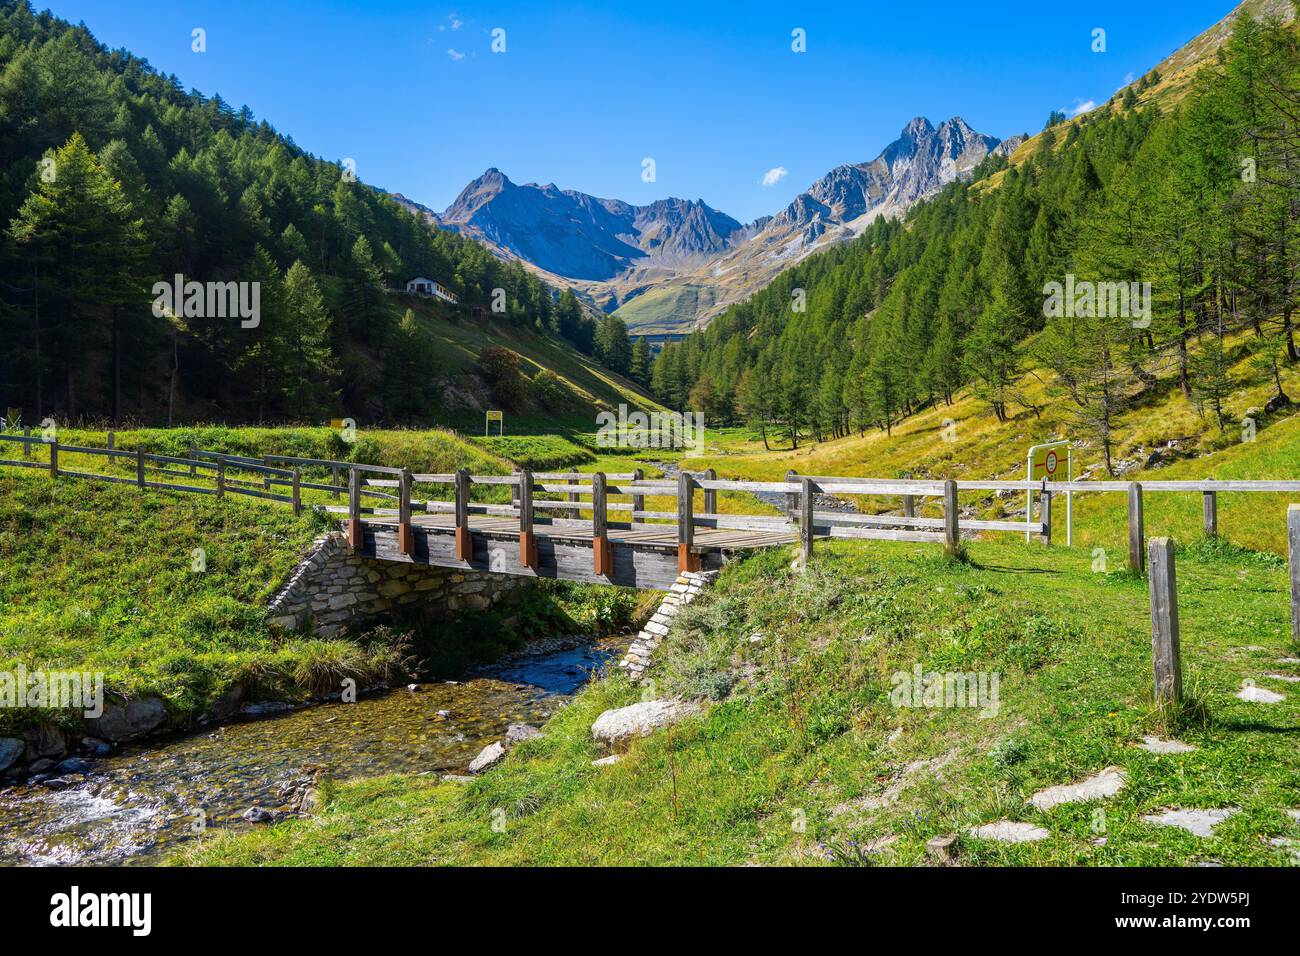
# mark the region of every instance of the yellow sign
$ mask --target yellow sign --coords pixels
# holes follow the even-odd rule
[[[1029,480],[1033,481],[1048,480],[1061,480],[1066,478],[1066,451],[1062,442],[1062,447],[1046,446],[1038,446],[1030,457],[1030,467]]]
[[[491,422],[495,421],[499,422],[503,421],[503,412],[500,410],[487,410],[487,421]]]
[[[346,419],[332,419],[330,422],[330,427],[337,429],[343,429],[346,425]]]

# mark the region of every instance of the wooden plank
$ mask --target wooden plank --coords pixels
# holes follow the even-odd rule
[[[1289,556],[1291,615],[1293,641],[1300,647],[1300,504],[1292,504],[1288,506],[1287,521]]]
[[[347,535],[350,548],[355,551],[362,547],[364,538],[364,530],[361,518],[361,475],[359,470],[355,468],[349,468],[349,503],[348,508]]]
[[[960,533],[958,523],[958,508],[957,485],[955,481],[949,480],[944,483],[944,517],[945,521],[944,534],[945,549],[950,556],[956,555],[960,545]]]
[[[534,479],[532,473],[526,469],[520,472],[518,489],[519,499],[519,566],[535,571],[537,567],[537,547],[533,529],[534,511],[533,507]]]
[[[606,476],[598,471],[592,478],[592,544],[593,572],[597,577],[606,578],[612,575],[613,559],[609,540],[607,523],[608,519],[606,487]]]
[[[915,518],[915,496],[910,494],[903,495],[903,508],[904,518]]]
[[[1205,537],[1210,538],[1217,537],[1217,493],[1213,491],[1203,491],[1203,525]]]
[[[1149,546],[1150,570],[1149,588],[1151,604],[1153,665],[1156,702],[1162,704],[1178,704],[1182,699],[1182,676],[1174,546],[1170,538],[1160,537],[1151,539]]]
[[[791,492],[787,491],[785,499],[785,509],[787,517],[793,521],[799,513],[799,497],[797,492]],[[787,484],[797,484],[798,479],[797,472],[791,468],[786,474],[786,480]]]
[[[1130,570],[1140,574],[1145,570],[1145,555],[1146,557],[1143,505],[1143,487],[1141,483],[1133,482],[1128,484],[1128,519],[1129,549],[1128,566]]]
[[[636,521],[636,512],[645,510],[645,495],[641,494],[633,493],[631,502],[632,520],[635,525]],[[633,483],[641,481],[645,475],[641,468],[636,468],[633,473],[632,478]]]
[[[57,440],[49,443],[49,470],[52,478],[57,478],[59,473],[58,460],[58,454],[59,446]]]
[[[717,477],[715,469],[709,468],[704,473],[704,480],[700,483],[704,490],[703,501],[704,512],[712,514],[717,512],[717,491],[716,487],[712,487],[711,483],[715,481]]]
[[[812,558],[814,547],[814,527],[813,523],[814,507],[814,484],[808,477],[800,480],[801,487],[800,518],[799,522],[800,528],[801,551],[805,564]]]
[[[411,493],[412,475],[408,468],[403,468],[398,479],[399,486],[398,503],[398,547],[400,552],[406,555],[413,555],[415,546],[414,534],[411,522]]]
[[[820,533],[832,538],[843,538],[873,540],[882,540],[939,544],[946,543],[943,533],[914,530],[865,528],[852,528],[833,526],[825,526],[815,529]]]

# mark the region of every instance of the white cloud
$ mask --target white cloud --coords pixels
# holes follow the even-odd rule
[[[466,54],[458,51],[453,48],[448,48],[447,53],[453,60],[458,61],[465,59]]]
[[[1091,111],[1095,109],[1097,105],[1094,100],[1088,100],[1084,101],[1076,101],[1076,105],[1069,110],[1071,116],[1077,116]]]
[[[450,30],[458,30],[463,25],[463,21],[458,18],[453,14],[449,19]]]
[[[762,177],[761,184],[765,187],[771,187],[773,186],[788,175],[788,171],[784,166],[779,166],[768,170]]]

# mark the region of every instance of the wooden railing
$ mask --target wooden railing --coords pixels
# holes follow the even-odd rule
[[[1076,481],[1072,482],[893,480],[788,474],[785,481],[724,480],[710,471],[678,474],[673,478],[646,479],[641,470],[624,473],[535,472],[474,476],[465,471],[435,474],[415,473],[406,468],[287,456],[246,457],[193,448],[183,457],[107,448],[66,445],[26,433],[0,436],[0,441],[23,444],[23,459],[0,459],[0,465],[47,469],[52,476],[135,484],[142,488],[202,494],[244,496],[345,515],[350,541],[360,542],[366,517],[399,527],[399,549],[408,555],[414,551],[413,512],[452,515],[457,557],[469,561],[471,515],[517,519],[522,561],[535,566],[536,532],[540,525],[551,534],[580,530],[592,540],[596,572],[609,567],[609,530],[660,527],[677,546],[681,568],[697,566],[696,532],[731,530],[797,535],[805,559],[811,557],[817,537],[936,543],[955,553],[963,533],[1029,533],[1051,544],[1053,496],[1063,493],[1124,493],[1128,498],[1129,566],[1142,572],[1146,555],[1143,499],[1146,492],[1202,494],[1205,534],[1218,534],[1217,497],[1220,493],[1300,493],[1300,481]],[[1021,491],[1041,498],[1040,520],[962,519],[957,504],[961,492]],[[817,510],[817,496],[899,498],[902,513],[873,514]],[[719,492],[758,494],[784,501],[784,516],[725,513],[719,509]],[[102,457],[108,465],[124,465],[125,474],[68,469],[65,458],[72,455]],[[510,501],[473,501],[474,486],[510,488]],[[304,490],[326,492],[337,500],[346,492],[347,504],[303,504]],[[416,498],[413,489],[421,484],[449,489],[446,497]],[[675,511],[647,510],[647,497],[675,498]],[[918,516],[918,503],[929,497],[942,503],[937,515]],[[303,479],[304,468],[329,472],[329,482]],[[695,492],[702,491],[703,511],[695,511]]]

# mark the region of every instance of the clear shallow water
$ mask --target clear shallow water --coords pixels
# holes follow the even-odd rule
[[[0,865],[96,865],[153,863],[206,828],[249,828],[241,815],[253,805],[269,811],[289,811],[307,783],[319,775],[342,779],[395,773],[462,773],[483,746],[503,736],[509,723],[541,724],[598,670],[626,647],[626,639],[603,639],[577,648],[530,656],[479,670],[461,682],[421,684],[417,694],[401,689],[346,704],[323,705],[182,737],[126,747],[108,757],[96,759],[85,780],[64,791],[52,791],[39,784],[0,791]]]

